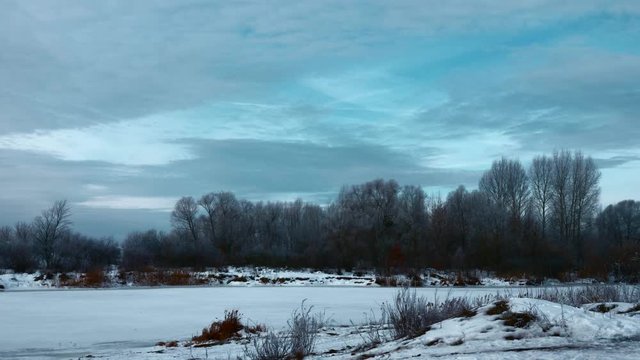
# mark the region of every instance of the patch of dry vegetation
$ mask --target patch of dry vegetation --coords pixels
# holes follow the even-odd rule
[[[408,337],[416,337],[421,335],[428,331],[432,325],[447,319],[459,317],[470,317],[476,315],[475,307],[479,305],[482,299],[479,299],[477,304],[472,304],[468,298],[447,298],[441,302],[436,297],[433,302],[429,302],[423,297],[418,297],[415,291],[410,291],[407,287],[397,293],[393,301],[382,306],[383,317],[391,327],[393,336],[397,338]]]
[[[193,337],[192,340],[196,345],[223,343],[231,339],[237,339],[242,338],[241,330],[251,334],[256,334],[265,331],[264,325],[246,326],[241,321],[241,314],[236,310],[231,310],[229,311],[225,311],[224,319],[220,321],[214,321],[209,327],[203,328],[201,334]]]

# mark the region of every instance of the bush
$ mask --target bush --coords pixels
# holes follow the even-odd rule
[[[296,358],[301,358],[311,353],[314,347],[318,330],[322,327],[323,317],[321,314],[311,314],[311,312],[313,307],[306,308],[303,300],[300,309],[293,311],[292,318],[289,322],[292,353]]]
[[[281,360],[286,359],[290,356],[292,347],[290,342],[286,335],[281,335],[270,332],[267,335],[261,338],[254,338],[252,344],[254,349],[245,348],[245,356],[251,360]]]
[[[292,314],[292,318],[288,322],[289,327],[288,332],[279,334],[270,332],[261,338],[255,338],[252,343],[252,349],[245,348],[245,356],[252,360],[271,360],[294,359],[301,359],[312,353],[315,346],[316,338],[319,329],[323,326],[324,318],[323,314],[311,314],[313,307],[306,307],[303,301],[300,308],[295,310]]]
[[[407,287],[397,293],[392,303],[387,303],[382,306],[382,312],[384,318],[392,328],[392,333],[396,338],[420,336],[430,329],[430,326],[434,324],[450,318],[461,317],[469,317],[475,315],[474,306],[465,298],[448,298],[440,303],[436,298],[434,302],[429,302],[423,297],[418,297],[415,291],[410,291]]]

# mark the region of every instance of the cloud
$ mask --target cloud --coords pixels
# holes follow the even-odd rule
[[[279,106],[259,106],[243,104],[220,104],[167,113],[162,113],[141,118],[77,128],[50,130],[40,130],[29,133],[16,133],[0,136],[0,149],[27,151],[46,154],[62,160],[73,161],[98,161],[124,165],[165,165],[175,161],[190,159],[194,156],[188,143],[176,142],[183,139],[270,138],[297,139],[291,127],[296,127],[295,118],[288,126],[286,121],[277,121],[276,117],[281,113]]]
[[[153,210],[167,212],[172,210],[175,204],[178,199],[169,197],[150,197],[128,196],[109,195],[107,196],[98,196],[92,197],[87,200],[75,203],[75,205],[80,206],[99,209],[138,210]]]
[[[598,159],[605,178],[603,184],[607,201],[632,196],[632,186],[622,186],[619,180],[637,178],[640,99],[640,54],[637,43],[640,26],[640,4],[636,1],[573,1],[529,0],[513,2],[475,1],[361,1],[285,2],[276,7],[269,2],[215,3],[206,1],[84,2],[65,0],[56,3],[7,1],[0,3],[0,177],[1,216],[6,219],[29,218],[58,198],[66,198],[73,202],[77,227],[104,234],[112,220],[120,233],[148,225],[166,226],[172,200],[184,195],[198,196],[208,191],[229,190],[253,200],[302,199],[327,203],[341,186],[383,177],[432,189],[449,189],[460,184],[473,187],[482,171],[498,156],[518,157],[526,163],[533,155],[559,148],[579,148]]]
[[[23,132],[37,129],[76,128],[101,123],[118,121],[199,106],[207,102],[244,101],[252,97],[275,98],[283,83],[318,72],[329,71],[345,63],[367,66],[383,59],[401,59],[418,49],[429,49],[439,46],[434,39],[486,34],[532,31],[568,19],[608,14],[612,16],[637,16],[640,11],[636,1],[579,1],[560,4],[554,1],[485,2],[432,1],[360,1],[288,2],[273,10],[273,4],[261,2],[233,3],[215,3],[192,0],[179,2],[149,1],[133,4],[128,1],[93,2],[67,1],[52,3],[14,1],[3,2],[0,8],[0,81],[5,85],[0,93],[0,132]],[[439,57],[438,50],[428,56]]]
[[[598,168],[602,169],[615,168],[633,161],[640,161],[640,156],[615,156],[610,158],[605,159],[599,158],[593,159],[598,167]]]

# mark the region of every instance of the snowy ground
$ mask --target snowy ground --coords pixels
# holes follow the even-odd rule
[[[324,311],[330,322],[320,335],[315,358],[334,357],[339,360],[356,357],[385,359],[410,358],[418,355],[451,358],[601,358],[637,358],[639,347],[640,317],[615,313],[629,310],[630,304],[619,304],[606,314],[554,304],[539,300],[512,299],[512,309],[519,312],[536,308],[552,324],[565,324],[555,329],[560,336],[551,336],[535,324],[526,329],[510,329],[482,310],[472,318],[447,320],[421,337],[410,340],[390,341],[366,352],[353,352],[365,341],[367,332],[357,325],[376,315],[382,303],[391,300],[398,289],[372,287],[216,287],[38,291],[7,291],[0,294],[0,358],[78,358],[88,356],[113,359],[178,359],[193,358],[226,359],[241,355],[247,340],[209,348],[168,348],[153,346],[158,341],[187,340],[215,319],[221,318],[225,309],[239,309],[246,322],[265,324],[274,329],[284,329],[293,309],[298,308],[304,299],[318,311]],[[506,289],[479,287],[441,289],[427,288],[417,289],[418,293],[429,298],[452,296],[479,297]],[[518,340],[505,340],[506,335],[515,335]],[[521,289],[512,288],[512,295]]]
[[[85,284],[85,274],[73,273],[60,274],[18,273],[0,271],[0,284],[8,291],[59,288],[90,287],[129,287],[175,285],[222,286],[324,286],[379,286],[379,284],[398,286],[405,284],[416,286],[416,277],[423,286],[454,286],[458,280],[456,273],[441,272],[430,269],[426,269],[412,278],[402,275],[397,275],[383,278],[378,276],[372,271],[334,273],[309,269],[305,270],[278,269],[255,267],[228,267],[220,269],[212,269],[207,271],[191,272],[180,270],[170,270],[151,272],[121,272],[115,269],[104,273],[104,282]],[[484,274],[466,285],[495,286],[527,286],[527,280],[515,278],[511,279],[501,279]]]
[[[31,291],[7,291],[0,294],[0,356],[32,354],[37,348],[40,353],[59,352],[74,355],[87,354],[85,350],[94,348],[151,345],[162,340],[178,340],[190,338],[213,320],[222,316],[225,309],[238,309],[251,322],[266,324],[275,328],[284,327],[292,312],[304,299],[318,311],[323,311],[339,325],[349,325],[351,321],[361,322],[370,311],[378,311],[380,303],[390,300],[398,289],[391,288],[331,287],[202,287],[171,287],[170,288]],[[475,288],[442,290],[437,293],[443,297],[451,292],[451,296],[478,296],[495,293],[496,289]],[[431,297],[436,295],[436,289],[418,289],[420,294]]]

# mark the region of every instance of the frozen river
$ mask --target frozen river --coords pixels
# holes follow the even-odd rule
[[[201,287],[195,288],[114,289],[94,290],[7,291],[0,294],[0,358],[54,355],[67,358],[88,349],[106,349],[114,347],[124,347],[149,346],[160,340],[186,339],[197,333],[214,319],[222,317],[225,309],[237,309],[251,322],[266,324],[271,327],[283,327],[294,309],[298,307],[304,299],[318,311],[324,311],[327,317],[339,324],[361,323],[371,311],[378,312],[380,304],[391,299],[399,289],[391,288],[331,287]],[[481,296],[507,290],[494,288],[418,288],[418,293],[429,297],[464,296]]]

